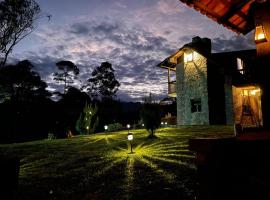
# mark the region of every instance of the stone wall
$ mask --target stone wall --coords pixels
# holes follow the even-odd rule
[[[177,82],[176,80],[177,100],[177,124],[180,125],[204,125],[202,124],[209,125],[208,93],[207,82],[207,61],[205,57],[194,51],[193,57],[193,61],[188,62],[184,63],[182,58],[180,63],[177,64],[176,69],[176,76]],[[201,103],[201,110],[197,112],[192,112],[191,107],[191,100],[195,100],[200,99]]]

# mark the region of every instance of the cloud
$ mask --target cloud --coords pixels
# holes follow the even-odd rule
[[[253,31],[245,36],[239,35],[235,35],[229,38],[227,38],[223,35],[220,36],[220,37],[212,39],[212,46],[213,52],[220,52],[231,51],[249,49],[255,49],[255,45],[253,41]]]
[[[134,1],[119,0],[117,1],[111,1],[111,7],[106,0],[106,6],[114,9],[113,11],[103,10],[98,10],[92,11],[96,14],[92,17],[90,13],[84,16],[78,13],[78,18],[70,19],[65,22],[56,24],[47,24],[41,27],[31,35],[35,42],[31,50],[25,50],[24,48],[29,46],[30,40],[23,47],[23,51],[13,54],[13,59],[28,59],[33,62],[41,76],[49,85],[51,90],[62,90],[63,86],[54,81],[52,75],[57,70],[55,63],[61,60],[69,60],[77,64],[80,70],[79,79],[83,82],[75,81],[74,86],[80,87],[86,79],[90,77],[92,70],[102,62],[107,61],[112,63],[117,78],[121,84],[118,94],[120,99],[127,100],[140,100],[142,96],[148,95],[150,91],[158,97],[162,97],[167,94],[167,81],[166,70],[157,68],[156,65],[185,44],[191,41],[192,37],[196,35],[212,38],[212,46],[214,52],[229,51],[240,49],[253,48],[250,35],[245,37],[241,36],[236,36],[213,22],[207,18],[186,7],[178,1],[172,0],[165,1],[161,0],[143,0],[139,3]],[[221,35],[222,32],[226,37]],[[96,15],[99,11],[100,15]],[[208,30],[216,30],[212,32]]]
[[[79,87],[90,77],[92,70],[102,62],[106,61],[111,62],[115,70],[116,77],[121,83],[118,96],[124,100],[139,100],[143,96],[150,92],[159,95],[166,94],[166,72],[156,67],[159,62],[170,54],[175,50],[176,46],[169,43],[167,39],[154,33],[147,31],[140,27],[131,27],[118,21],[108,20],[101,21],[95,20],[88,20],[90,21],[77,22],[67,27],[48,29],[44,28],[41,32],[37,33],[35,37],[40,37],[42,41],[46,40],[43,46],[37,51],[32,51],[24,52],[23,55],[15,55],[23,59],[29,59],[36,66],[35,70],[39,72],[41,76],[48,84],[51,90],[58,90],[62,91],[63,85],[54,81],[52,74],[57,71],[55,63],[60,60],[69,60],[77,64],[80,70],[79,78],[82,82],[76,81],[73,85]]]

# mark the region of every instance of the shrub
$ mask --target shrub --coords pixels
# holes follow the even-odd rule
[[[159,128],[161,121],[160,107],[159,104],[153,103],[144,103],[143,107],[142,108],[141,114],[142,120],[144,124],[144,128],[145,126],[146,130],[148,130],[150,134],[149,137],[154,137],[154,133],[157,128]]]
[[[118,123],[113,123],[115,124],[109,124],[108,127],[108,131],[110,131],[110,132],[122,130],[123,128],[122,124]]]

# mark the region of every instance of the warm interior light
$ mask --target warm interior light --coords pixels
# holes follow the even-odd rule
[[[256,93],[260,92],[260,89],[253,89],[255,90],[251,90],[250,93],[251,95],[255,96],[256,94]]]
[[[255,29],[255,41],[256,43],[260,42],[264,42],[266,41],[266,37],[263,26],[261,25],[257,25]]]
[[[185,52],[184,55],[184,61],[185,63],[193,61],[193,52]]]

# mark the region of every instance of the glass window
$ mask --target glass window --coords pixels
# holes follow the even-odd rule
[[[195,99],[192,99],[190,100],[191,104],[191,111],[192,113],[197,112],[201,112],[201,99],[199,98]]]

